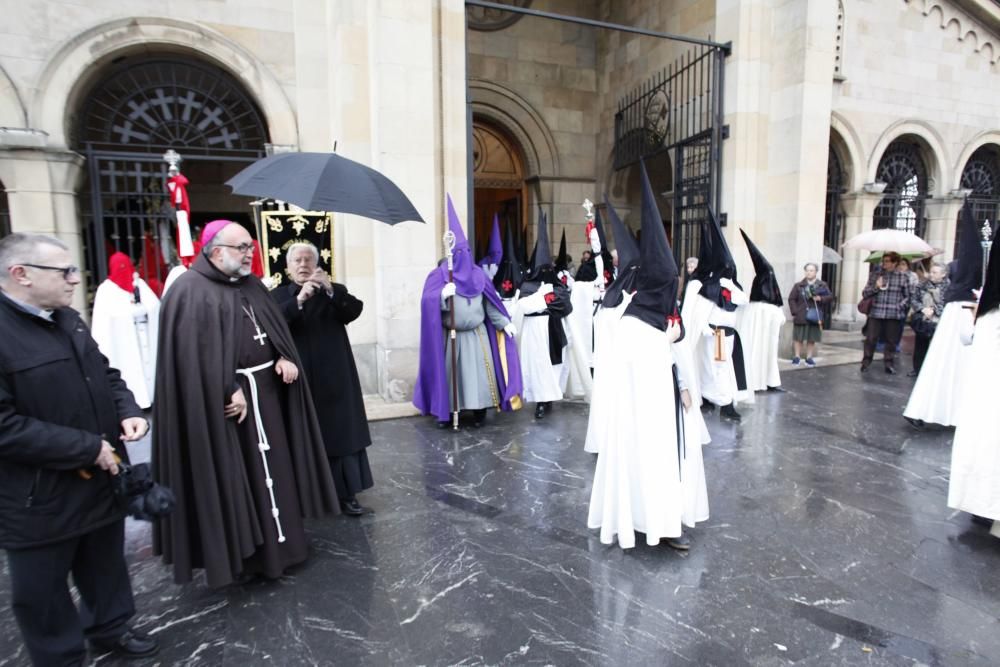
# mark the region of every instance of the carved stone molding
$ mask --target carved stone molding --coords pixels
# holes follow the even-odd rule
[[[941,29],[948,30],[954,25],[957,29],[957,40],[964,42],[971,39],[975,51],[987,58],[994,67],[1000,58],[1000,8],[988,0],[902,0],[907,4],[918,9],[926,16],[935,20]]]

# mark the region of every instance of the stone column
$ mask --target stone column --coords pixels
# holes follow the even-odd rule
[[[958,217],[964,202],[964,197],[949,197],[932,198],[925,200],[925,209],[926,223],[925,240],[933,247],[943,250],[943,253],[934,257],[934,261],[946,263],[953,259]]]
[[[84,157],[71,151],[51,149],[46,146],[44,133],[27,130],[0,130],[0,177],[7,192],[12,232],[38,233],[54,236],[68,245],[73,263],[81,267],[85,266],[83,249],[84,245],[82,223],[77,214],[76,192],[83,175]],[[88,286],[85,282],[74,298],[73,307],[88,316],[86,295]]]
[[[861,297],[861,293],[868,279],[869,266],[864,260],[869,251],[853,250],[844,250],[840,276],[840,286],[830,286],[837,291],[839,306],[833,316],[834,320],[845,325],[855,322],[863,322],[865,318],[857,310],[857,303]],[[845,239],[849,239],[858,234],[872,229],[874,211],[881,199],[881,194],[871,194],[860,191],[843,196],[841,200],[845,213]]]

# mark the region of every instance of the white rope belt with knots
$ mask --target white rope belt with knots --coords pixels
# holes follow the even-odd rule
[[[286,539],[283,533],[279,516],[280,512],[277,506],[273,486],[273,480],[270,474],[266,452],[270,449],[260,410],[257,384],[254,377],[254,373],[274,366],[274,360],[249,368],[237,369],[237,373],[248,378],[249,383],[255,423],[259,440],[258,445],[265,475],[266,486],[270,497],[271,513],[275,523],[278,535],[278,543],[284,543]]]

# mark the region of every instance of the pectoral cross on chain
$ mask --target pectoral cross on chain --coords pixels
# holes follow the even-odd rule
[[[245,306],[242,306],[243,310],[250,318],[256,332],[253,338],[256,342],[257,340],[261,346],[265,346],[265,342],[264,339],[268,337],[268,334],[261,329],[256,319],[254,311],[252,307],[248,310]]]

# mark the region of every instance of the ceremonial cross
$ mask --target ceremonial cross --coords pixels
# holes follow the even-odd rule
[[[268,338],[268,334],[260,329],[260,328],[255,322],[254,326],[257,333],[253,338],[254,340],[259,341],[260,346],[265,346],[264,338]]]
[[[582,206],[586,211],[586,218],[591,221],[594,217],[593,211],[594,207],[593,203],[588,199],[590,198],[585,198]]]

